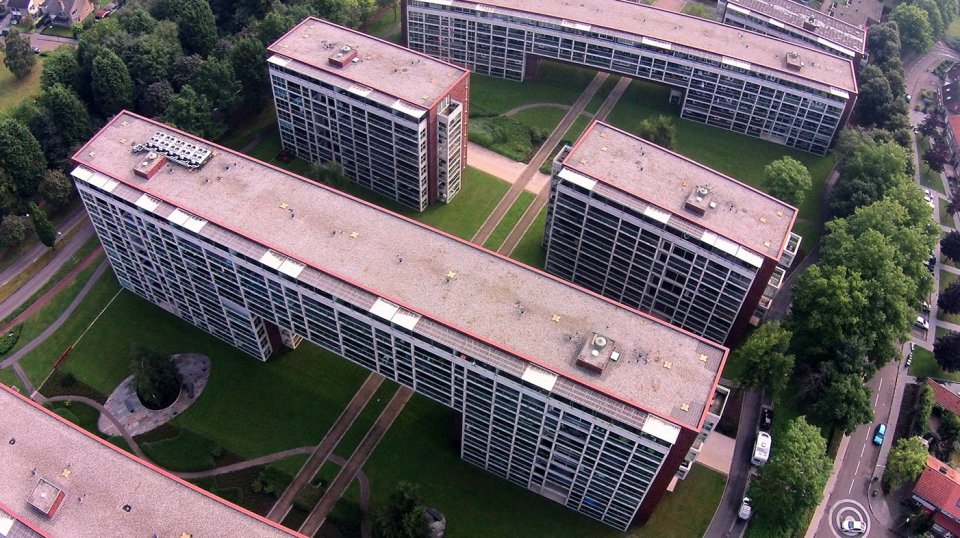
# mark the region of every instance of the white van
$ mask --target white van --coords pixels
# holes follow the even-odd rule
[[[772,440],[771,436],[766,432],[760,431],[754,445],[753,454],[751,462],[754,466],[762,466],[768,461]]]

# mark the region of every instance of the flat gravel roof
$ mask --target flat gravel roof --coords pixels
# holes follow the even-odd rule
[[[467,71],[462,68],[378,38],[310,16],[268,47],[268,51],[292,60],[340,80],[339,87],[354,88],[355,93],[362,94],[371,90],[399,98],[413,105],[428,108],[448,91]],[[342,67],[331,64],[329,58],[339,53],[345,45],[356,51],[356,62],[350,60]],[[298,70],[298,66],[290,66],[293,70]]]
[[[181,537],[186,533],[197,538],[222,536],[269,537],[302,536],[233,505],[134,457],[37,405],[0,384],[0,470],[0,505],[8,507],[15,516],[44,534],[59,538],[86,537]],[[27,503],[41,478],[53,484],[66,494],[62,503],[50,520]]]
[[[813,8],[792,0],[727,0],[728,5],[738,6],[758,15],[763,15],[794,27],[799,30],[816,35],[826,40],[850,49],[854,52],[862,54],[865,49],[866,29],[862,26],[854,25],[840,19],[832,17]],[[817,24],[816,28],[812,30],[805,29],[803,24],[811,18],[815,19]]]
[[[587,129],[564,160],[564,166],[592,179],[608,185],[670,213],[672,218],[680,218],[722,236],[759,254],[777,260],[788,241],[797,213],[797,209],[765,193],[680,155],[605,123],[595,121]],[[702,217],[685,209],[686,200],[697,186],[708,186],[708,199],[717,205],[713,208],[707,206]]]
[[[544,18],[559,24],[574,27],[578,24],[600,27],[669,44],[674,44],[777,71],[789,78],[805,79],[856,94],[857,84],[852,63],[820,50],[733,27],[721,23],[623,0],[484,0],[480,2],[468,2],[461,0],[422,0],[432,3],[449,5],[486,12],[521,12]],[[799,72],[786,67],[786,55],[792,52],[799,52],[803,67]]]
[[[141,204],[164,216],[178,207],[224,229],[202,228],[201,233],[242,252],[238,237],[266,247],[251,255],[262,256],[268,248],[373,295],[373,299],[357,298],[363,306],[379,297],[428,319],[419,322],[426,331],[430,319],[518,358],[615,399],[697,429],[710,402],[727,349],[719,345],[482,248],[321,185],[124,111],[117,116],[74,155],[74,162],[90,170],[80,175],[98,172],[120,184],[113,194],[137,201],[142,192],[154,197]],[[144,142],[159,131],[215,151],[209,162],[196,171],[168,163],[150,181],[134,175],[133,169],[144,157],[131,151],[131,144]],[[599,377],[574,364],[586,338],[595,332],[616,343],[624,358],[610,363]],[[390,305],[370,305],[371,310],[392,315]]]

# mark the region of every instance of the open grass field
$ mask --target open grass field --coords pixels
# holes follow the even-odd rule
[[[386,10],[380,18],[375,21],[367,23],[363,26],[362,30],[368,34],[382,38],[385,38],[397,25],[398,18],[400,14],[399,2],[397,2],[393,8]]]
[[[40,92],[40,75],[42,71],[42,58],[37,58],[37,62],[32,71],[26,78],[18,80],[13,75],[2,63],[4,55],[0,52],[0,117],[4,117],[8,112],[24,100],[37,96]]]
[[[598,91],[585,108],[584,112],[592,114],[596,113],[619,81],[621,76],[611,74],[604,82]]]
[[[546,217],[546,207],[544,207],[514,249],[509,255],[513,259],[533,267],[540,269],[544,269],[545,265],[545,251],[541,245]]]
[[[10,367],[6,368],[0,369],[0,383],[9,386],[18,388],[22,392],[24,389],[16,374]]]
[[[751,137],[679,118],[679,108],[668,103],[669,91],[667,87],[638,81],[631,84],[607,119],[609,123],[633,133],[638,133],[640,124],[645,119],[662,114],[673,118],[676,128],[676,152],[761,190],[766,190],[763,175],[763,168],[771,162],[784,156],[794,157],[808,167],[813,179],[813,187],[800,207],[800,213],[794,231],[803,236],[805,245],[812,245],[819,236],[819,216],[826,178],[834,163],[832,155],[822,157]]]
[[[909,371],[911,375],[918,377],[932,377],[940,379],[944,379],[956,382],[960,382],[960,373],[948,373],[941,370],[934,357],[932,352],[923,348],[917,347],[914,351],[914,356]]]
[[[71,38],[75,37],[73,32],[71,28],[50,25],[45,28],[41,33],[44,35],[56,36],[60,37]]]
[[[104,394],[109,394],[129,373],[129,352],[131,344],[139,344],[165,354],[195,352],[207,355],[212,361],[211,377],[203,393],[190,409],[177,417],[171,424],[211,440],[223,448],[244,458],[251,458],[290,448],[315,444],[339,415],[367,375],[366,370],[307,343],[294,351],[283,352],[266,363],[258,361],[127,291],[121,293],[81,340],[62,369]],[[166,448],[175,451],[179,449],[172,444]]]
[[[471,73],[471,110],[481,109],[493,114],[502,114],[519,106],[532,103],[552,103],[572,105],[595,76],[597,71],[586,68],[542,60],[539,75],[528,79],[524,83]]]
[[[510,116],[524,124],[549,132],[552,132],[557,126],[569,110],[565,108],[546,106],[539,106],[520,111]]]
[[[521,536],[529,538],[562,536],[600,538],[626,536],[621,533],[460,460],[457,445],[457,432],[453,412],[421,396],[414,396],[363,468],[371,481],[373,505],[381,504],[400,481],[410,481],[419,485],[428,505],[436,507],[445,514],[450,531],[455,528],[457,537]],[[697,465],[686,480],[679,483],[674,493],[668,493],[650,521],[644,526],[625,535],[636,538],[672,536],[683,537],[702,536],[720,499],[725,481],[719,474]]]
[[[518,198],[509,209],[483,246],[491,250],[497,250],[522,217],[524,212],[534,200],[535,196],[526,190],[521,192]]]

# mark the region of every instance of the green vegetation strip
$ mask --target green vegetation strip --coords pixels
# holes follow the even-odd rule
[[[541,269],[545,269],[545,257],[546,253],[544,249],[541,245],[546,217],[546,207],[544,207],[509,256],[515,260],[535,268]]]
[[[620,76],[614,75],[611,74],[603,83],[598,91],[585,108],[584,112],[592,114],[597,112],[620,80]]]
[[[389,380],[385,380],[368,403],[357,417],[340,442],[334,449],[333,453],[348,459],[351,456],[399,387],[399,385]]]
[[[525,211],[535,199],[534,195],[528,191],[524,190],[507,212],[497,226],[483,245],[484,247],[494,251],[498,249],[519,221]]]
[[[914,354],[909,371],[911,375],[918,377],[930,377],[948,380],[956,382],[960,382],[960,373],[948,373],[943,371],[938,365],[932,352],[926,349],[920,347],[916,347],[913,353]]]

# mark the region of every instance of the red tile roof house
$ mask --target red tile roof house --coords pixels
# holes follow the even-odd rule
[[[938,536],[945,537],[960,536],[960,473],[956,470],[951,468],[933,456],[928,456],[927,463],[913,490],[912,498],[919,503],[924,510],[933,514],[933,526],[931,530]]]
[[[959,396],[946,387],[935,381],[928,379],[926,383],[933,391],[935,404],[960,416],[960,396]]]
[[[47,5],[53,26],[71,27],[74,22],[81,22],[92,13],[98,4],[93,0],[49,0]]]

